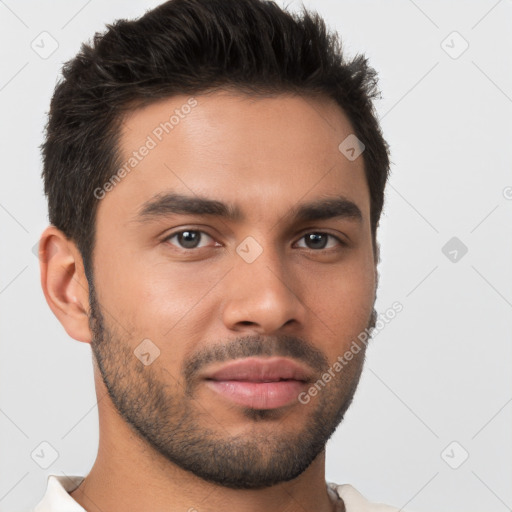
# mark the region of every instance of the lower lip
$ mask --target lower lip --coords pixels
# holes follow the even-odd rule
[[[226,381],[206,380],[208,386],[222,396],[239,405],[255,409],[275,409],[298,401],[298,396],[305,386],[305,382],[294,380],[287,380],[272,382]]]

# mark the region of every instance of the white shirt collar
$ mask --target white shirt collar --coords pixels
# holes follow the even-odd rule
[[[83,476],[49,475],[47,481],[47,488],[44,497],[36,506],[32,512],[87,512],[68,494],[78,487],[85,477]],[[355,488],[348,484],[339,485],[327,481],[327,485],[343,499],[345,506],[347,512],[398,512],[397,508],[386,505],[375,503],[371,503],[364,498]]]
[[[87,512],[68,494],[76,489],[85,477],[83,476],[67,476],[49,475],[47,481],[47,488],[44,497],[36,506],[32,512]]]

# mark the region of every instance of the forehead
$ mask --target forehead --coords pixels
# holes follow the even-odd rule
[[[120,140],[121,176],[100,203],[98,211],[112,218],[122,215],[132,217],[140,207],[152,197],[165,191],[212,198],[238,205],[261,218],[281,213],[303,199],[308,200],[327,195],[343,195],[356,202],[366,216],[369,212],[369,199],[362,156],[352,161],[346,158],[338,146],[354,131],[342,109],[329,99],[284,95],[263,98],[239,94],[217,92],[212,94],[192,96],[181,95],[162,100],[131,112],[123,119]]]

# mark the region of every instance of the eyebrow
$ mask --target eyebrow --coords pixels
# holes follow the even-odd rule
[[[238,206],[212,199],[198,196],[191,196],[174,193],[156,194],[142,205],[133,221],[139,224],[145,224],[174,214],[181,215],[201,215],[214,216],[234,222],[240,222],[246,218]],[[342,196],[319,199],[294,206],[284,217],[304,222],[334,218],[342,218],[362,222],[363,216],[359,207],[352,201]]]

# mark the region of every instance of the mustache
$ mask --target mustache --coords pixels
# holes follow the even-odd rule
[[[288,357],[307,364],[312,370],[319,373],[329,366],[327,357],[310,343],[300,338],[288,335],[266,336],[257,334],[237,338],[224,343],[209,346],[201,350],[186,360],[183,366],[183,376],[188,388],[190,383],[192,383],[197,372],[211,363],[228,361],[255,356],[275,356]]]

